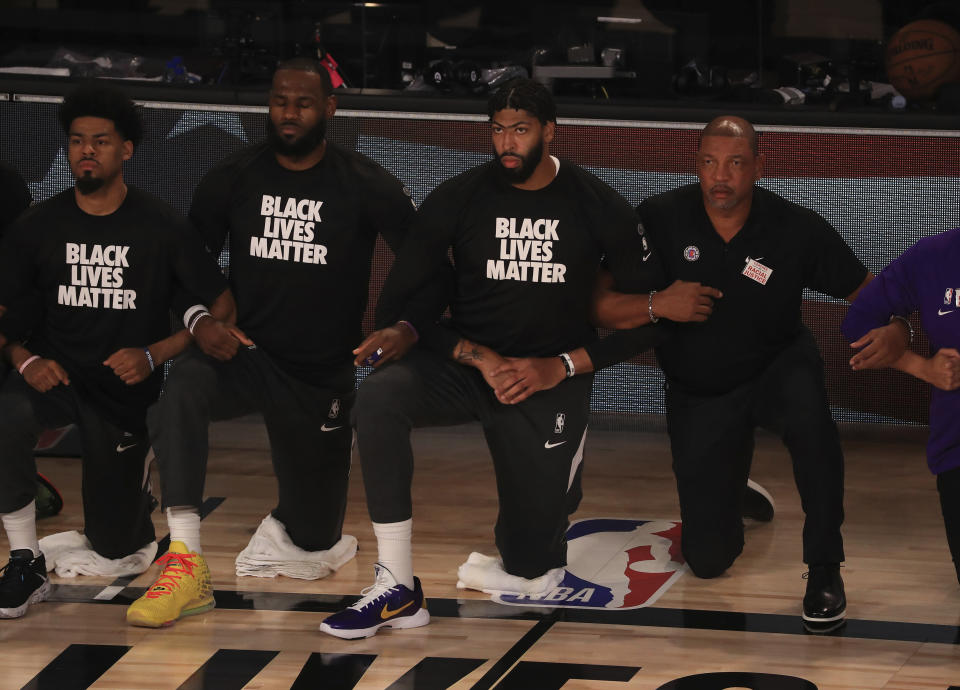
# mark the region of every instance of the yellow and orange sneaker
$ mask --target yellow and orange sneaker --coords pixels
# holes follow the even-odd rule
[[[203,613],[214,608],[215,603],[212,591],[210,571],[202,555],[188,550],[184,543],[173,540],[167,553],[156,562],[164,566],[161,575],[143,595],[128,607],[126,617],[128,624],[146,627],[168,626],[181,617]]]

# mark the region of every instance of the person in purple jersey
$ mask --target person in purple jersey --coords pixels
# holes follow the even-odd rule
[[[851,367],[856,370],[893,366],[931,384],[930,432],[927,448],[928,467],[936,476],[943,517],[952,558],[960,582],[960,426],[956,421],[960,413],[960,314],[960,273],[956,270],[960,262],[960,228],[921,240],[896,259],[870,284],[865,287],[852,304],[842,325],[842,332],[854,348],[860,348],[850,361]],[[899,358],[879,358],[872,353],[880,343],[904,341],[900,332],[910,328],[905,316],[919,310],[921,322],[930,340],[932,355],[925,357],[901,346]]]

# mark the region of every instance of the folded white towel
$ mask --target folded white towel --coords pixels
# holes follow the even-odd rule
[[[269,514],[262,522],[246,547],[236,558],[236,575],[241,576],[272,577],[279,575],[301,579],[320,579],[330,575],[355,556],[357,549],[357,540],[354,536],[345,535],[330,549],[322,551],[306,551],[293,544],[283,524]]]
[[[78,575],[107,576],[118,577],[141,574],[152,564],[157,552],[157,542],[151,542],[132,554],[118,559],[108,559],[94,551],[88,539],[77,531],[69,531],[50,535],[40,539],[39,544],[45,558],[48,571],[56,570],[57,575],[64,577],[74,577]]]
[[[475,589],[491,594],[509,594],[535,596],[542,596],[548,594],[560,584],[565,572],[563,568],[554,568],[538,578],[530,579],[508,574],[503,568],[502,560],[476,552],[472,552],[467,561],[459,566],[457,587],[461,589]]]

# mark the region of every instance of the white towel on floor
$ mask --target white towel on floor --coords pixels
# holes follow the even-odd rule
[[[261,523],[248,545],[236,558],[236,574],[240,576],[273,577],[280,575],[301,579],[320,579],[330,575],[355,556],[357,549],[357,540],[354,536],[345,535],[330,549],[322,551],[306,551],[293,544],[283,524],[269,514]]]
[[[156,541],[151,542],[132,554],[118,559],[108,559],[94,551],[88,539],[77,531],[68,531],[47,536],[39,540],[40,547],[45,557],[47,571],[55,571],[60,577],[74,577],[78,575],[105,576],[119,577],[139,574],[147,570],[155,558],[158,546]]]
[[[528,579],[508,574],[503,568],[502,560],[473,551],[467,561],[459,566],[457,587],[461,589],[475,589],[491,594],[505,594],[541,596],[546,595],[558,586],[564,575],[564,568],[554,568],[538,578]]]

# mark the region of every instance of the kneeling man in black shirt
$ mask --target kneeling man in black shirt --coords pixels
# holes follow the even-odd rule
[[[603,257],[621,290],[645,291],[663,285],[657,257],[647,246],[632,208],[615,191],[586,170],[549,155],[556,124],[556,109],[549,91],[531,79],[504,84],[488,103],[494,159],[442,183],[422,204],[414,230],[387,279],[378,307],[378,323],[391,323],[414,289],[443,267],[452,248],[457,287],[452,300],[450,330],[424,334],[421,346],[367,378],[359,389],[355,415],[368,506],[378,544],[375,583],[356,604],[325,619],[320,630],[348,640],[372,636],[382,627],[413,628],[430,622],[420,582],[413,574],[411,486],[414,466],[410,429],[480,421],[492,456],[500,508],[494,535],[501,560],[474,553],[457,574],[466,587],[529,593],[549,592],[558,582],[567,559],[566,527],[581,498],[581,475],[593,370],[627,358],[651,345],[659,329],[641,328],[599,340],[590,319],[594,284]],[[376,344],[381,330],[358,347],[358,360],[370,356],[379,365],[396,354],[394,349]],[[691,302],[702,296],[695,289],[686,293]]]
[[[702,132],[696,162],[699,182],[648,198],[638,207],[640,218],[670,280],[692,281],[712,286],[722,292],[708,320],[677,325],[655,351],[667,378],[666,401],[669,433],[681,507],[683,556],[697,577],[714,578],[728,569],[743,549],[742,509],[754,445],[754,431],[759,425],[779,435],[791,454],[795,479],[806,516],[803,534],[803,560],[810,566],[802,618],[816,626],[837,625],[845,616],[845,596],[838,565],[845,559],[840,529],[843,518],[843,458],[836,426],[832,420],[825,388],[823,362],[812,335],[800,319],[804,287],[850,301],[872,277],[832,226],[820,216],[754,184],[763,173],[764,156],[759,153],[757,136],[749,121],[726,115],[710,122]],[[655,299],[638,296],[634,311],[647,311],[657,319]],[[620,328],[633,322],[607,314],[602,325]]]
[[[9,309],[3,320],[10,342],[5,351],[14,370],[0,389],[0,516],[10,543],[11,557],[0,582],[0,617],[22,617],[29,604],[44,600],[49,590],[44,555],[40,552],[34,518],[35,464],[32,450],[42,430],[77,423],[83,443],[82,482],[86,540],[94,552],[105,559],[122,559],[155,540],[150,514],[153,500],[143,488],[147,450],[146,409],[159,396],[162,363],[187,346],[189,333],[170,334],[169,312],[175,292],[183,289],[203,297],[227,318],[234,306],[219,268],[184,221],[166,204],[124,182],[122,168],[140,138],[141,126],[134,106],[119,90],[85,86],[66,98],[59,119],[68,137],[68,157],[76,185],[25,212],[6,233],[2,251],[4,273],[15,276],[0,299]]]

